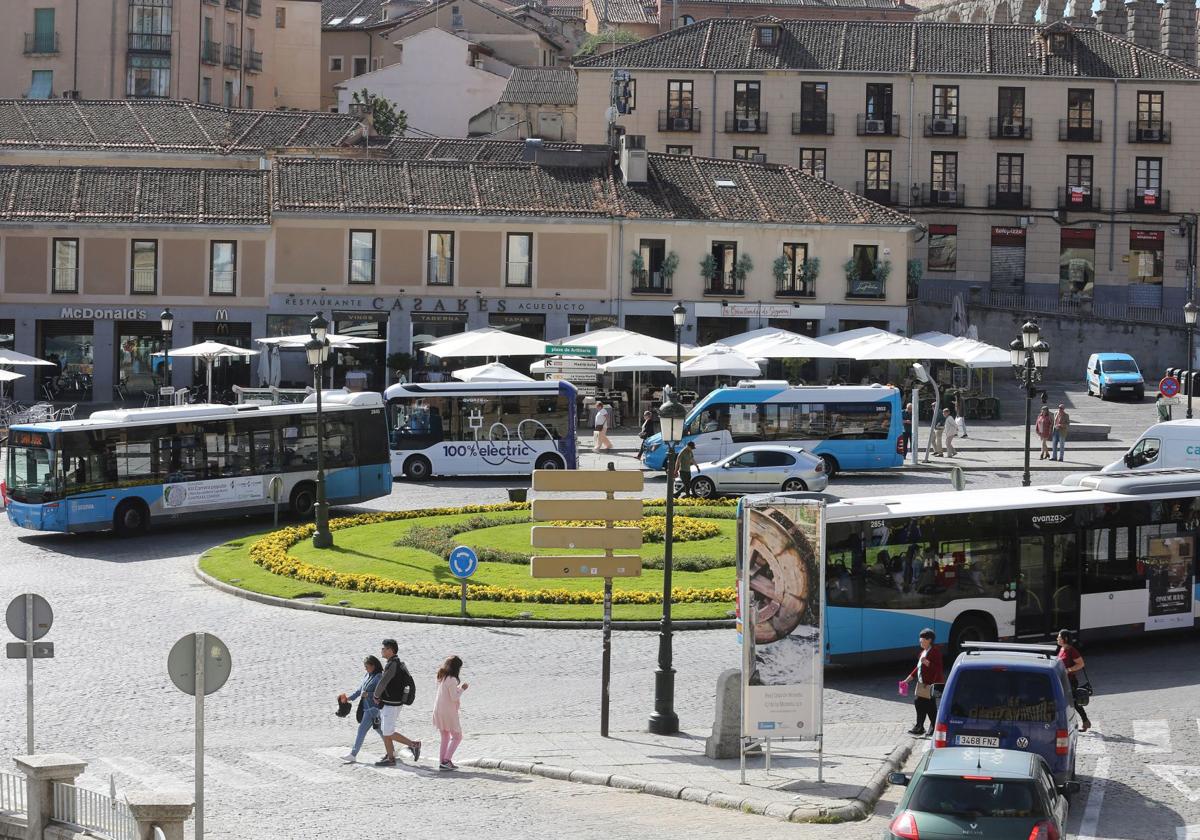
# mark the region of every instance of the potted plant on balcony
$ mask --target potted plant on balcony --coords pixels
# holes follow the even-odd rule
[[[873,263],[869,276],[860,270],[860,265],[855,259],[851,258],[844,263],[843,267],[850,295],[861,297],[885,297],[886,282],[892,269],[890,260],[877,260]]]
[[[819,274],[821,261],[819,257],[813,257],[802,262],[800,269],[800,273],[801,287],[809,294],[815,294],[815,284]]]
[[[731,272],[734,283],[734,291],[739,292],[744,289],[744,282],[746,277],[753,269],[753,262],[748,254],[743,253],[737,259]]]
[[[636,251],[631,252],[631,265],[630,269],[635,289],[644,288],[647,284],[645,260],[640,252]]]
[[[712,281],[717,271],[717,267],[715,257],[710,253],[706,253],[700,262],[700,273],[705,283],[705,291],[712,291]]]
[[[677,271],[679,263],[679,258],[676,252],[672,251],[665,256],[660,267],[660,271],[662,278],[663,289],[668,291],[672,289],[673,274]]]
[[[785,256],[781,255],[774,259],[772,266],[772,272],[777,284],[777,291],[782,292],[796,290],[787,288],[788,284],[789,276],[791,272],[791,263]]]
[[[923,265],[920,259],[910,259],[907,263],[907,296],[910,300],[918,297],[920,282],[923,276]]]

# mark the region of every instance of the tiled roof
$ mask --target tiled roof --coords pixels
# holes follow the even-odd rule
[[[653,0],[588,0],[592,5],[596,17],[602,22],[633,24],[659,24],[659,13],[657,5]]]
[[[519,67],[514,69],[498,101],[502,103],[572,105],[576,104],[577,78],[575,71],[571,68],[529,67]]]
[[[360,122],[349,115],[315,112],[237,110],[182,101],[160,100],[79,101],[71,100],[0,100],[0,153],[5,149],[48,149],[101,150],[211,154],[260,154],[265,150],[284,147],[335,147],[359,130]]]
[[[967,24],[921,21],[872,21],[782,20],[773,18],[729,19],[713,18],[687,26],[621,48],[607,54],[577,61],[578,68],[616,67],[649,69],[858,71],[884,73],[935,73],[955,75],[991,74],[1011,76],[1116,78],[1167,80],[1200,80],[1199,69],[1095,29],[1072,28],[1072,50],[1066,55],[1049,54],[1038,26]],[[768,20],[782,28],[777,48],[757,47],[755,28]]]
[[[441,160],[374,160],[279,158],[271,171],[273,211],[279,213],[350,215],[425,215],[613,217],[673,220],[799,224],[865,224],[903,226],[915,224],[911,218],[791,168],[756,163],[651,153],[647,183],[626,186],[613,164],[565,166],[519,162],[477,162]]]
[[[584,19],[583,0],[550,0],[543,4],[546,12],[553,17],[563,19]]]
[[[269,224],[268,172],[254,170],[163,168],[0,166],[0,222],[262,225]]]
[[[835,10],[894,11],[915,14],[921,11],[916,4],[902,2],[898,3],[893,0],[687,0],[688,5],[699,5],[708,4],[733,7],[741,5],[760,7],[811,7]]]
[[[385,22],[387,0],[322,0],[321,22],[323,30],[355,30],[371,28]]]
[[[526,147],[524,142],[474,139],[416,139],[402,138],[392,142],[389,147],[392,157],[396,159],[415,160],[451,160],[465,162],[521,162]],[[553,150],[577,150],[583,147],[575,143],[541,143],[542,148]]]

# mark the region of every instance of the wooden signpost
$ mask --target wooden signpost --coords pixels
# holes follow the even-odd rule
[[[633,549],[642,547],[641,527],[615,526],[616,521],[642,520],[644,503],[639,499],[615,499],[615,492],[640,492],[643,488],[643,472],[630,470],[616,471],[611,465],[608,470],[534,470],[533,489],[537,492],[604,492],[605,498],[534,499],[530,508],[534,521],[605,521],[604,526],[534,526],[531,530],[531,544],[536,548],[602,549],[603,554],[573,554],[532,556],[530,569],[532,578],[604,578],[602,643],[601,736],[607,738],[609,729],[609,687],[611,664],[612,581],[614,577],[634,577],[642,575],[640,555],[614,553],[614,549]]]

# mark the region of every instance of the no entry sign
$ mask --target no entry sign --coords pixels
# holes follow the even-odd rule
[[[1168,398],[1176,396],[1179,392],[1181,387],[1180,382],[1176,377],[1168,376],[1160,380],[1159,387],[1161,393]]]

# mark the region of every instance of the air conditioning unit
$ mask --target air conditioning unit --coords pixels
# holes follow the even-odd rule
[[[952,205],[957,203],[957,190],[939,190],[935,192],[936,202],[940,204]]]
[[[866,134],[881,134],[885,133],[885,121],[876,119],[865,119],[864,130]]]
[[[755,132],[758,128],[758,119],[741,118],[736,119],[736,127],[739,132]]]
[[[1143,128],[1139,130],[1139,139],[1146,141],[1161,141],[1162,137],[1162,130],[1157,128]]]
[[[79,90],[64,90],[61,95],[63,99],[79,100],[81,97]]]
[[[931,124],[931,133],[938,135],[954,135],[956,126],[954,120],[946,118],[934,118]]]
[[[752,153],[749,159],[753,162],[760,163],[767,163],[767,155],[764,153]]]
[[[684,117],[675,117],[672,121],[673,130],[680,131],[690,131],[692,122],[690,118]]]
[[[1023,124],[1019,123],[1005,123],[1002,127],[1002,136],[1007,137],[1014,137],[1019,138],[1023,136]]]

